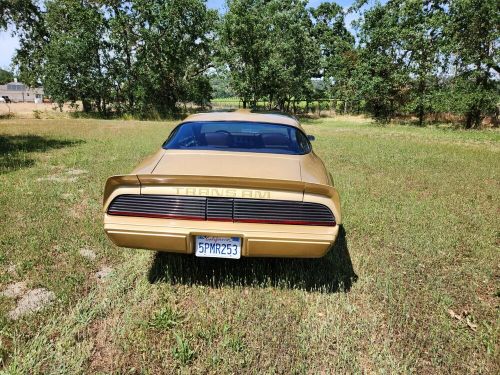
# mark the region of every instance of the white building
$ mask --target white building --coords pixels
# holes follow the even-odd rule
[[[22,83],[18,82],[16,78],[13,83],[11,82],[4,85],[0,85],[0,97],[7,97],[13,102],[30,102],[41,103],[43,99],[43,88],[31,88]]]

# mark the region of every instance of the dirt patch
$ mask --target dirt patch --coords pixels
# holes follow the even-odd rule
[[[112,273],[114,271],[113,268],[106,266],[102,266],[100,270],[99,271],[95,273],[96,278],[102,281],[103,281],[109,277]]]
[[[95,260],[96,258],[96,253],[91,249],[87,248],[83,248],[79,250],[79,254],[84,257],[90,260]]]
[[[73,182],[77,181],[78,177],[82,175],[89,173],[87,170],[79,169],[68,169],[64,171],[59,170],[57,174],[53,174],[49,176],[37,178],[37,181],[64,182]],[[55,166],[54,169],[60,169],[60,166]]]
[[[68,214],[72,217],[76,219],[80,219],[83,218],[88,208],[88,203],[87,199],[82,199],[72,207],[72,209],[68,211]]]
[[[1,294],[6,297],[11,298],[17,298],[23,295],[28,289],[26,283],[27,282],[21,281],[23,282],[18,282],[8,285],[4,291]]]
[[[60,182],[75,182],[77,181],[77,177],[72,177],[60,176],[52,175],[54,176],[43,177],[37,178],[37,181],[41,181]]]
[[[92,373],[103,372],[107,372],[117,368],[117,363],[123,355],[123,352],[117,348],[112,339],[112,332],[117,324],[117,319],[112,317],[108,317],[102,320],[98,320],[93,323],[90,329],[90,335],[94,340],[94,346],[91,359],[90,360],[90,368]]]
[[[66,174],[71,175],[80,175],[88,173],[88,171],[81,169],[70,169],[66,171]]]
[[[15,264],[11,263],[10,263],[7,268],[7,271],[9,274],[14,276],[17,275],[17,268]]]
[[[15,309],[9,312],[8,316],[12,319],[15,320],[33,312],[39,311],[41,310],[53,302],[55,298],[55,294],[53,292],[43,288],[36,288],[38,289],[31,290],[24,294],[19,300]]]

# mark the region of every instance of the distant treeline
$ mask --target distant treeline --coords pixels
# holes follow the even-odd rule
[[[57,103],[82,101],[84,111],[129,113],[146,117],[152,114],[169,115],[178,110],[182,102],[208,103],[214,90],[239,97],[244,106],[253,107],[262,99],[274,109],[294,111],[293,104],[302,101],[310,102],[322,98],[337,98],[350,102],[362,103],[364,111],[383,122],[399,116],[413,116],[422,124],[428,118],[441,114],[459,117],[467,128],[478,127],[487,115],[497,122],[500,97],[500,76],[499,47],[500,3],[496,0],[389,0],[384,5],[374,1],[358,0],[347,10],[334,3],[323,3],[311,9],[304,0],[228,0],[224,14],[207,8],[203,0],[3,0],[0,4],[0,28],[11,26],[21,42],[13,63],[21,81],[33,85],[43,85],[46,93]],[[351,30],[346,27],[346,16],[350,13],[359,15]]]

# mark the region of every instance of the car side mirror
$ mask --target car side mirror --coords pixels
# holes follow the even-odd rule
[[[313,135],[307,135],[307,139],[310,141],[314,141],[315,140],[315,136]]]

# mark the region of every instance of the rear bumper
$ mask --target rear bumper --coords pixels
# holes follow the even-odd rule
[[[282,257],[315,258],[324,256],[335,241],[339,230],[339,226],[329,227],[293,225],[283,225],[244,223],[201,221],[177,220],[149,218],[133,218],[121,216],[113,216],[105,214],[104,221],[105,232],[112,242],[121,247],[138,248],[177,253],[193,254],[195,235],[242,237],[242,256],[249,257]]]

